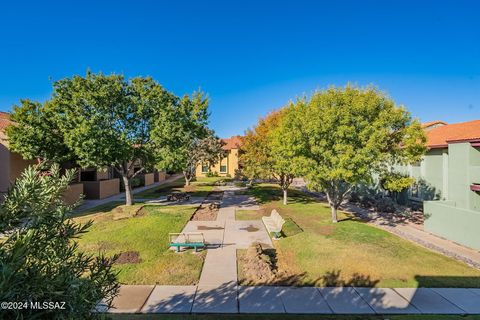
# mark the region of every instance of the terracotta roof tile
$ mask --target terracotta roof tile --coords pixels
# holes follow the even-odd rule
[[[10,116],[8,113],[4,112],[0,112],[0,131],[4,131],[5,130],[7,126],[8,126],[13,122],[10,120]]]
[[[233,137],[222,139],[222,141],[226,143],[225,144],[223,147],[224,151],[225,150],[237,149],[243,145],[243,140],[241,136],[231,136]]]
[[[480,140],[480,120],[473,120],[473,121],[451,124],[444,125],[430,129],[431,130],[426,131],[427,139],[427,146],[430,148],[439,148],[446,147],[449,142],[459,142],[463,141],[466,142],[471,141]]]

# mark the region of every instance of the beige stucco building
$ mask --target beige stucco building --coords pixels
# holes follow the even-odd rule
[[[15,180],[21,173],[25,168],[34,163],[34,161],[29,161],[25,160],[18,154],[10,151],[9,148],[8,139],[5,130],[11,123],[10,119],[9,114],[4,112],[0,112],[0,196],[4,194]]]
[[[220,176],[230,177],[234,177],[239,168],[240,170],[239,159],[239,151],[242,144],[242,137],[238,136],[234,136],[226,139],[222,139],[225,143],[223,149],[227,152],[227,156],[210,168],[208,165],[202,164],[198,165],[196,169],[196,176],[200,177],[205,176],[210,172],[212,173],[216,173]]]

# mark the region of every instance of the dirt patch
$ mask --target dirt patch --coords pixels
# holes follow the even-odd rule
[[[241,258],[243,263],[243,273],[247,281],[253,283],[268,283],[274,280],[275,276],[275,267],[269,255],[265,254],[261,245],[259,244],[254,244],[246,250],[245,255]]]
[[[259,230],[259,228],[252,226],[254,225],[249,225],[249,226],[244,228],[240,228],[240,230],[243,230],[249,232],[255,232]]]
[[[144,215],[144,205],[134,206],[127,206],[123,205],[117,207],[112,210],[113,218],[113,220],[117,220],[126,219],[139,216]]]
[[[211,204],[202,203],[197,209],[194,213],[191,219],[193,221],[215,221],[217,217],[218,209],[217,207],[213,206],[209,205]]]
[[[115,264],[133,264],[140,263],[142,260],[140,258],[139,252],[135,251],[128,251],[126,252],[121,252],[118,256],[115,261]]]

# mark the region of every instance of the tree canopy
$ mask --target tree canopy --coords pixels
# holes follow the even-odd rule
[[[413,119],[409,113],[401,106],[396,106],[394,102],[383,93],[373,87],[360,88],[349,85],[343,88],[332,87],[326,90],[315,92],[309,100],[301,99],[295,104],[294,109],[287,117],[287,122],[296,123],[296,152],[302,158],[306,170],[304,175],[312,188],[325,192],[332,211],[332,221],[337,222],[337,210],[344,198],[355,184],[370,182],[374,174],[381,176],[390,172],[393,164],[406,164],[419,160],[425,151],[425,136],[418,121]]]
[[[190,139],[204,130],[208,119],[208,101],[201,92],[181,99],[166,90],[157,82],[150,77],[136,77],[128,80],[121,75],[114,74],[108,75],[87,72],[86,77],[76,76],[56,81],[53,85],[53,97],[43,105],[26,101],[19,107],[14,108],[13,118],[18,124],[8,131],[12,144],[12,149],[28,159],[35,158],[56,161],[68,158],[82,167],[93,167],[98,168],[113,167],[122,179],[126,193],[126,204],[133,204],[130,180],[139,174],[156,166],[173,169]],[[34,134],[47,138],[48,144]],[[139,170],[134,171],[134,166],[140,166]]]

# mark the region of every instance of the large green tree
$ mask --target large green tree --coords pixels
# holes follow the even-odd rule
[[[59,167],[55,165],[47,171],[35,166],[30,167],[25,170],[5,196],[4,202],[0,206],[0,232],[2,236],[0,243],[0,302],[22,303],[21,307],[9,309],[5,308],[1,311],[2,318],[9,319],[88,319],[94,317],[93,308],[102,300],[109,305],[119,288],[116,275],[112,268],[114,260],[100,255],[90,255],[79,250],[77,239],[91,227],[91,222],[81,225],[69,218],[73,207],[64,203],[63,194],[75,173],[67,170],[65,175],[61,175]],[[30,303],[42,303],[50,302],[59,308],[53,309],[44,308],[34,309]]]
[[[179,134],[198,117],[199,122],[204,121],[206,110],[194,111],[196,104],[186,99],[180,99],[166,90],[158,83],[150,77],[139,77],[128,79],[116,74],[107,75],[88,72],[85,77],[77,76],[60,80],[54,83],[54,91],[51,99],[42,106],[36,103],[25,103],[20,107],[14,109],[13,118],[17,123],[9,132],[9,136],[12,141],[12,149],[19,152],[26,158],[38,157],[55,161],[63,159],[58,155],[65,155],[82,167],[95,167],[99,169],[112,166],[122,179],[125,187],[126,201],[127,206],[133,204],[131,180],[146,170],[158,165],[171,165],[176,158],[177,151],[173,146]],[[36,137],[30,132],[39,132],[43,130],[51,143],[47,145],[42,144],[42,139]]]
[[[303,161],[297,149],[295,127],[296,122],[287,121],[286,114],[291,114],[290,117],[293,117],[293,106],[289,106],[279,110],[272,112],[265,117],[259,120],[258,124],[251,130],[247,131],[242,148],[241,160],[244,174],[251,178],[271,179],[272,178],[276,180],[282,190],[283,196],[283,204],[287,205],[288,194],[288,190],[294,178],[302,173],[303,165]]]
[[[286,121],[296,123],[295,129],[298,153],[304,161],[305,176],[310,186],[316,190],[325,192],[331,209],[333,222],[337,222],[337,210],[354,185],[362,183],[370,183],[373,176],[384,176],[391,172],[392,165],[409,163],[419,160],[425,151],[425,136],[418,121],[413,119],[403,106],[398,106],[388,97],[374,87],[360,88],[349,85],[343,88],[332,87],[327,90],[315,92],[308,101],[300,100],[295,104],[295,111],[290,113]]]

